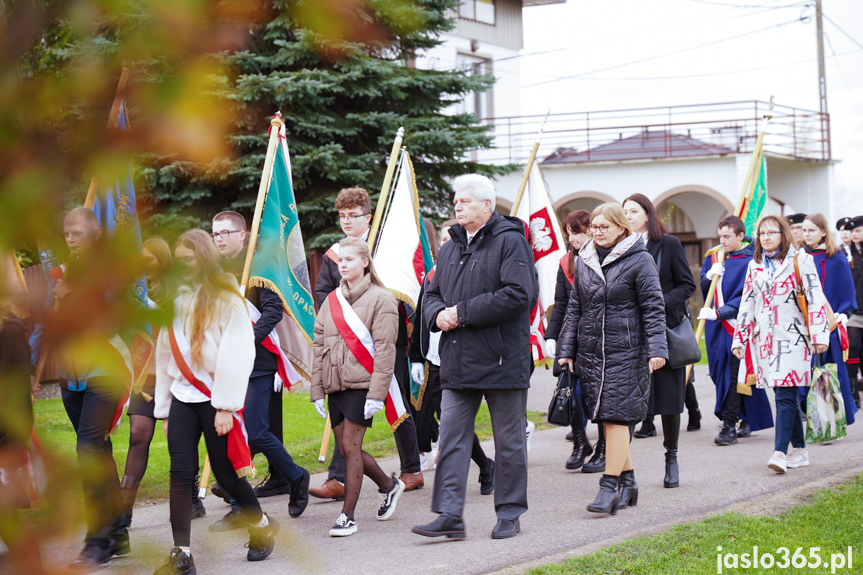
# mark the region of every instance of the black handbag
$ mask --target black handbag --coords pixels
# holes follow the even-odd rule
[[[564,426],[569,426],[572,421],[574,410],[574,402],[576,399],[571,383],[572,374],[570,372],[568,366],[562,366],[561,373],[556,387],[548,408],[548,422],[553,425]]]
[[[669,356],[668,360],[668,364],[671,368],[676,369],[684,367],[688,365],[698,363],[701,359],[702,355],[692,327],[691,316],[687,308],[684,314],[684,318],[679,325],[673,328],[666,327],[666,335],[668,352]],[[657,271],[661,262],[662,251],[661,246],[657,256]]]

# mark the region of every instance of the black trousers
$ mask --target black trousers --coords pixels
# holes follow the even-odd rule
[[[720,413],[720,420],[733,426],[738,422],[741,405],[741,398],[737,391],[737,387],[736,383],[740,360],[732,355],[730,361],[730,367],[731,381],[729,389],[724,399]]]
[[[863,328],[848,327],[849,347],[849,357],[846,364],[849,378],[852,383],[852,390],[854,381],[855,381],[860,370],[860,359],[863,354]]]
[[[394,434],[401,465],[401,473],[416,473],[420,471],[419,450],[417,440],[417,431],[415,422],[413,417],[409,417],[399,425]],[[410,406],[410,377],[406,347],[396,347],[396,358],[394,370],[394,374],[399,385],[405,406]],[[336,444],[328,471],[328,479],[336,479],[344,484],[345,470],[345,460]]]
[[[77,435],[76,450],[85,503],[87,521],[86,546],[96,546],[106,549],[110,546],[112,539],[125,529],[119,478],[112,450],[112,443],[109,435],[110,427],[122,392],[123,382],[111,377],[95,377],[89,379],[85,391],[69,391],[61,381],[61,394],[64,407]],[[188,489],[185,494],[185,505],[189,507]]]
[[[175,547],[190,547],[190,540],[192,507],[187,497],[194,487],[198,466],[198,444],[203,433],[213,472],[219,484],[239,505],[253,524],[260,522],[262,515],[261,507],[250,484],[244,479],[238,477],[228,458],[227,436],[218,436],[213,423],[217,412],[210,402],[196,403],[185,403],[174,398],[170,407],[168,431],[168,448],[171,462],[170,473],[170,517]]]

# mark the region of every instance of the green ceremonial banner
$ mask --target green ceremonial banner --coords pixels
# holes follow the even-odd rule
[[[277,293],[282,299],[285,311],[292,321],[285,323],[299,331],[302,337],[290,337],[288,342],[281,342],[288,356],[300,372],[306,375],[311,373],[311,345],[315,320],[314,300],[311,291],[310,278],[293,189],[290,171],[290,161],[284,131],[282,126],[266,198],[261,217],[256,249],[251,263],[249,285],[266,287]]]
[[[751,237],[754,237],[755,229],[758,221],[764,213],[767,201],[767,185],[766,162],[762,152],[758,173],[754,176],[755,180],[755,185],[744,206],[744,212],[741,216],[744,222],[746,229],[746,234]]]

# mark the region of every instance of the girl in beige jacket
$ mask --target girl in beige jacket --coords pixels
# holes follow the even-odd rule
[[[361,449],[366,428],[371,427],[373,415],[382,409],[393,374],[398,323],[397,303],[376,276],[367,243],[354,238],[345,238],[340,242],[339,269],[342,278],[340,286],[325,300],[318,314],[314,330],[314,359],[310,397],[320,415],[327,418],[323,397],[328,396],[331,422],[338,447],[346,460],[345,497],[342,512],[330,532],[331,536],[348,536],[358,531],[354,513],[364,474],[379,486],[380,505],[377,514],[378,520],[388,520],[394,513],[398,499],[405,487],[403,482],[384,473],[372,456]]]

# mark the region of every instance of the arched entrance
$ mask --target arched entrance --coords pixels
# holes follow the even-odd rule
[[[718,243],[717,234],[717,224],[724,217],[732,212],[734,208],[725,196],[712,188],[697,185],[678,186],[659,195],[654,202],[660,217],[670,233],[678,237],[686,250],[690,265],[700,267],[706,251]]]

